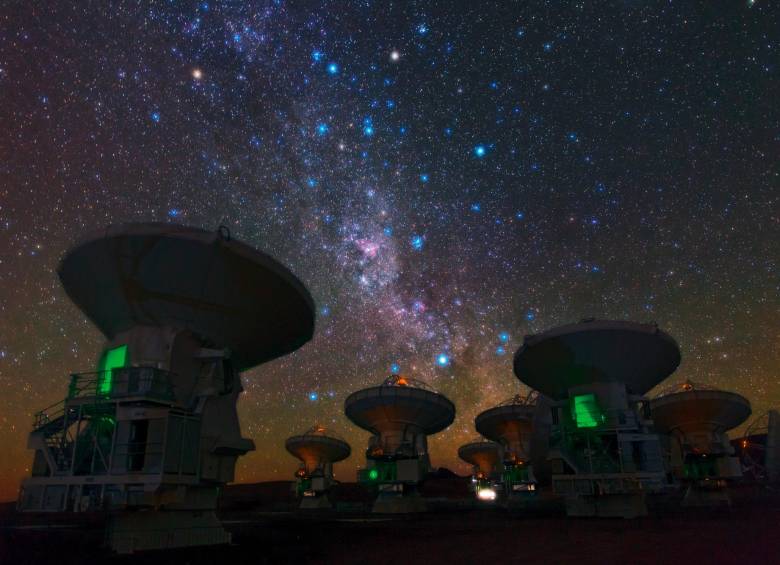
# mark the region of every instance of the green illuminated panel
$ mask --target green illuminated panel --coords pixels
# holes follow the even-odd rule
[[[505,483],[509,485],[519,483],[528,482],[529,478],[528,467],[523,465],[516,465],[505,470],[503,477]]]
[[[122,345],[112,349],[106,350],[101,357],[98,369],[99,372],[98,377],[97,390],[99,394],[106,395],[110,394],[112,387],[112,370],[125,367],[127,363],[127,345]]]
[[[379,475],[379,473],[377,469],[371,469],[368,474],[368,478],[373,481],[378,479]]]
[[[685,478],[693,480],[699,480],[717,477],[718,474],[716,462],[714,458],[707,459],[706,456],[701,456],[697,457],[687,457],[683,467]]]
[[[572,398],[571,405],[572,418],[578,428],[589,428],[596,427],[605,420],[599,408],[594,394],[587,394],[585,395],[579,395]]]
[[[306,478],[299,481],[297,485],[297,495],[302,497],[304,492],[311,489],[312,482],[310,478]]]

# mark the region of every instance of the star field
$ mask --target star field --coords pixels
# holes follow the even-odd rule
[[[239,403],[243,434],[254,439],[259,450],[239,460],[239,481],[290,479],[297,463],[283,450],[284,439],[318,422],[332,427],[352,444],[353,456],[336,467],[337,479],[353,480],[368,438],[342,415],[347,394],[379,383],[393,370],[425,381],[452,399],[459,413],[452,427],[430,440],[432,462],[465,473],[456,447],[475,436],[473,416],[522,389],[511,369],[512,355],[527,334],[586,317],[655,321],[679,341],[684,359],[672,382],[688,378],[739,392],[751,399],[755,415],[780,404],[780,189],[779,19],[771,2],[636,2],[515,5],[507,2],[206,2],[24,3],[0,16],[0,442],[6,452],[0,463],[0,499],[12,499],[33,458],[25,447],[33,413],[65,397],[68,373],[93,370],[102,341],[98,332],[67,299],[54,272],[63,252],[86,231],[126,221],[167,221],[214,229],[225,224],[232,234],[283,261],[312,291],[318,311],[315,338],[296,353],[243,374],[245,392]]]

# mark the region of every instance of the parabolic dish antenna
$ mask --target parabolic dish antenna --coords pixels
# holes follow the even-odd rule
[[[314,303],[304,285],[287,269],[271,257],[231,238],[225,227],[214,233],[196,228],[159,223],[117,225],[88,235],[65,256],[58,269],[60,279],[68,295],[109,340],[135,325],[168,326],[190,330],[216,347],[230,349],[235,369],[241,371],[294,351],[312,338],[314,327]]]
[[[580,323],[558,327],[540,334],[528,336],[514,357],[514,372],[523,383],[547,396],[557,400],[567,398],[569,388],[599,382],[623,382],[630,393],[643,395],[672,373],[680,363],[680,351],[674,339],[654,325],[620,321],[587,320]]]
[[[351,449],[348,443],[323,427],[315,425],[303,434],[290,437],[285,441],[285,447],[289,453],[303,462],[307,469],[311,470],[324,463],[334,463],[346,459],[351,453]]]
[[[432,435],[446,428],[454,421],[455,407],[452,402],[423,383],[409,378],[394,375],[385,381],[382,385],[357,391],[349,396],[345,402],[345,412],[347,417],[358,426],[376,435],[391,431],[395,431],[406,426],[414,427],[426,435]]]

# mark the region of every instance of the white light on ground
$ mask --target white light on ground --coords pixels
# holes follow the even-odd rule
[[[491,489],[480,489],[477,493],[477,497],[481,500],[488,501],[492,501],[496,499],[496,494],[495,490]]]

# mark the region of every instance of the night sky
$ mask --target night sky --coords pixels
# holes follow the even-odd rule
[[[56,276],[57,261],[82,232],[126,221],[169,221],[213,229],[224,223],[233,235],[281,260],[308,286],[318,306],[315,338],[298,352],[244,374],[245,393],[239,403],[243,431],[259,448],[239,462],[239,480],[291,479],[297,462],[283,450],[284,439],[319,421],[352,443],[353,457],[337,467],[337,479],[353,480],[368,437],[343,417],[343,400],[354,390],[379,383],[393,370],[426,381],[457,404],[456,423],[430,441],[433,464],[465,472],[456,455],[458,445],[475,437],[474,415],[522,390],[510,362],[525,334],[590,317],[655,321],[679,341],[684,361],[669,382],[691,379],[746,394],[757,414],[780,403],[780,176],[780,17],[772,2],[440,2],[205,2],[109,3],[20,1],[0,13],[0,446],[0,500],[14,498],[33,456],[25,447],[34,412],[65,397],[69,372],[94,371],[102,336],[67,299]]]

